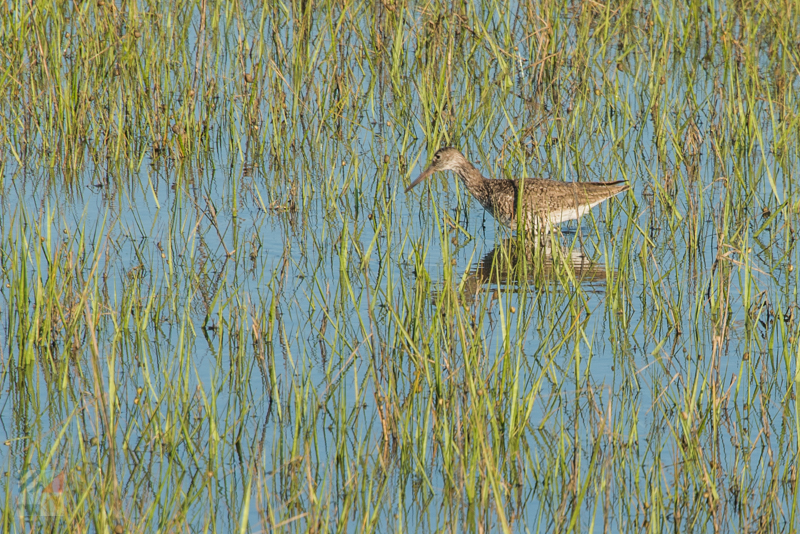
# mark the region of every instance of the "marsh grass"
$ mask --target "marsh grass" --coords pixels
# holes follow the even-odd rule
[[[125,2],[50,3],[34,0],[0,6],[0,200],[0,315],[3,459],[2,530],[11,532],[270,531],[797,531],[798,365],[797,248],[798,14],[791,4],[550,2],[508,5],[491,0],[454,5],[394,2],[159,3]],[[450,175],[406,195],[402,189],[444,144],[461,147],[487,176],[629,181],[633,189],[538,244],[502,232]]]

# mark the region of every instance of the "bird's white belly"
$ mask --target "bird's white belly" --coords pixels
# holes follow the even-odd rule
[[[607,200],[604,198],[594,202],[594,203],[587,205],[583,205],[576,208],[567,208],[551,212],[550,215],[550,224],[559,224],[571,220],[578,219],[590,211],[594,207]]]
[[[557,225],[567,221],[578,219],[589,212],[594,207],[601,203],[606,199],[601,199],[589,205],[578,206],[577,208],[571,207],[551,211],[545,223],[545,227],[540,229],[540,231],[548,232],[550,226]],[[481,204],[498,222],[512,229],[516,229],[517,223],[516,218],[509,218],[503,213],[497,213],[491,203]],[[526,229],[538,228],[543,221],[531,213],[527,214]]]
[[[582,206],[576,209],[574,208],[567,208],[554,211],[550,213],[550,224],[559,224],[568,221],[577,219],[590,211],[591,207],[589,206]]]

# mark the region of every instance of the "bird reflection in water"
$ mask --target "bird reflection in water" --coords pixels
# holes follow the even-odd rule
[[[518,289],[521,285],[532,286],[564,282],[580,285],[591,291],[604,291],[606,283],[606,271],[603,264],[593,260],[580,251],[535,244],[529,241],[521,243],[516,237],[504,240],[472,267],[463,282],[462,290],[465,295],[474,294],[484,286],[507,289]]]

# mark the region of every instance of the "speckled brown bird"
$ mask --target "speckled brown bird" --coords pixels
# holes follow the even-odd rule
[[[517,211],[519,195],[523,195],[521,206],[524,212],[523,224],[526,230],[541,233],[548,233],[552,226],[570,220],[577,219],[605,200],[629,189],[629,185],[625,181],[607,182],[561,182],[542,178],[508,179],[486,179],[456,148],[448,147],[437,150],[430,164],[421,175],[407,187],[406,193],[436,172],[451,170],[458,174],[467,189],[494,218],[504,225],[512,229],[517,228]]]

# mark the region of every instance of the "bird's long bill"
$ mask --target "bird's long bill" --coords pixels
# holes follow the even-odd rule
[[[430,165],[420,176],[409,185],[405,191],[406,193],[412,189],[420,183],[431,176],[434,172],[433,168]]]

